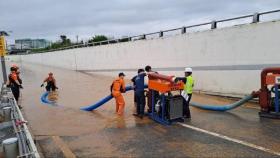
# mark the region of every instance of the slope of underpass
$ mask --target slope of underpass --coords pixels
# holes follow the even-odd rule
[[[204,133],[176,124],[169,126],[163,126],[154,122],[146,117],[142,120],[132,116],[133,110],[133,96],[132,92],[125,94],[126,105],[124,117],[119,117],[115,115],[115,108],[114,101],[111,101],[94,112],[88,112],[80,111],[79,108],[83,106],[92,104],[109,93],[109,88],[113,78],[94,74],[88,74],[57,68],[24,63],[19,65],[21,69],[21,73],[24,83],[24,87],[20,104],[24,107],[23,111],[35,137],[40,146],[45,157],[110,157],[276,157],[275,154],[227,140]],[[278,120],[260,119],[257,114],[258,110],[254,104],[249,103],[244,106],[229,112],[222,113],[205,111],[192,108],[192,119],[184,122],[185,124],[212,132],[214,132],[262,147],[271,151],[280,152],[279,144],[280,128]],[[57,80],[59,91],[57,106],[46,105],[40,102],[40,96],[45,90],[39,86],[49,71],[53,72]],[[223,98],[196,94],[192,100],[204,103],[217,103],[224,104],[234,101]]]

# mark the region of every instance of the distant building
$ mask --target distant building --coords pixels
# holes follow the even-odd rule
[[[9,45],[8,46],[8,50],[12,50],[16,49],[16,48],[15,44],[11,44]]]
[[[32,49],[45,48],[51,45],[51,42],[44,39],[18,39],[16,40],[15,41],[15,48],[18,49]]]

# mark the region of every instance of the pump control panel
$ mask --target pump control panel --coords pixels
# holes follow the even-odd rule
[[[276,76],[275,79],[275,84],[276,84],[280,85],[280,76]]]
[[[271,75],[267,75],[266,78],[266,85],[272,85],[279,84],[280,86],[280,74],[269,74]]]

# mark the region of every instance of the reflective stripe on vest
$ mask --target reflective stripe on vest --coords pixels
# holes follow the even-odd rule
[[[192,76],[188,76],[187,78],[186,76],[186,84],[184,86],[184,91],[188,94],[192,94],[194,83],[193,77]]]

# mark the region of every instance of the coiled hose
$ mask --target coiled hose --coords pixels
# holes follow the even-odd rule
[[[41,96],[41,102],[45,103],[46,104],[53,104],[56,102],[48,100],[47,98],[49,94],[49,92],[44,92]]]

